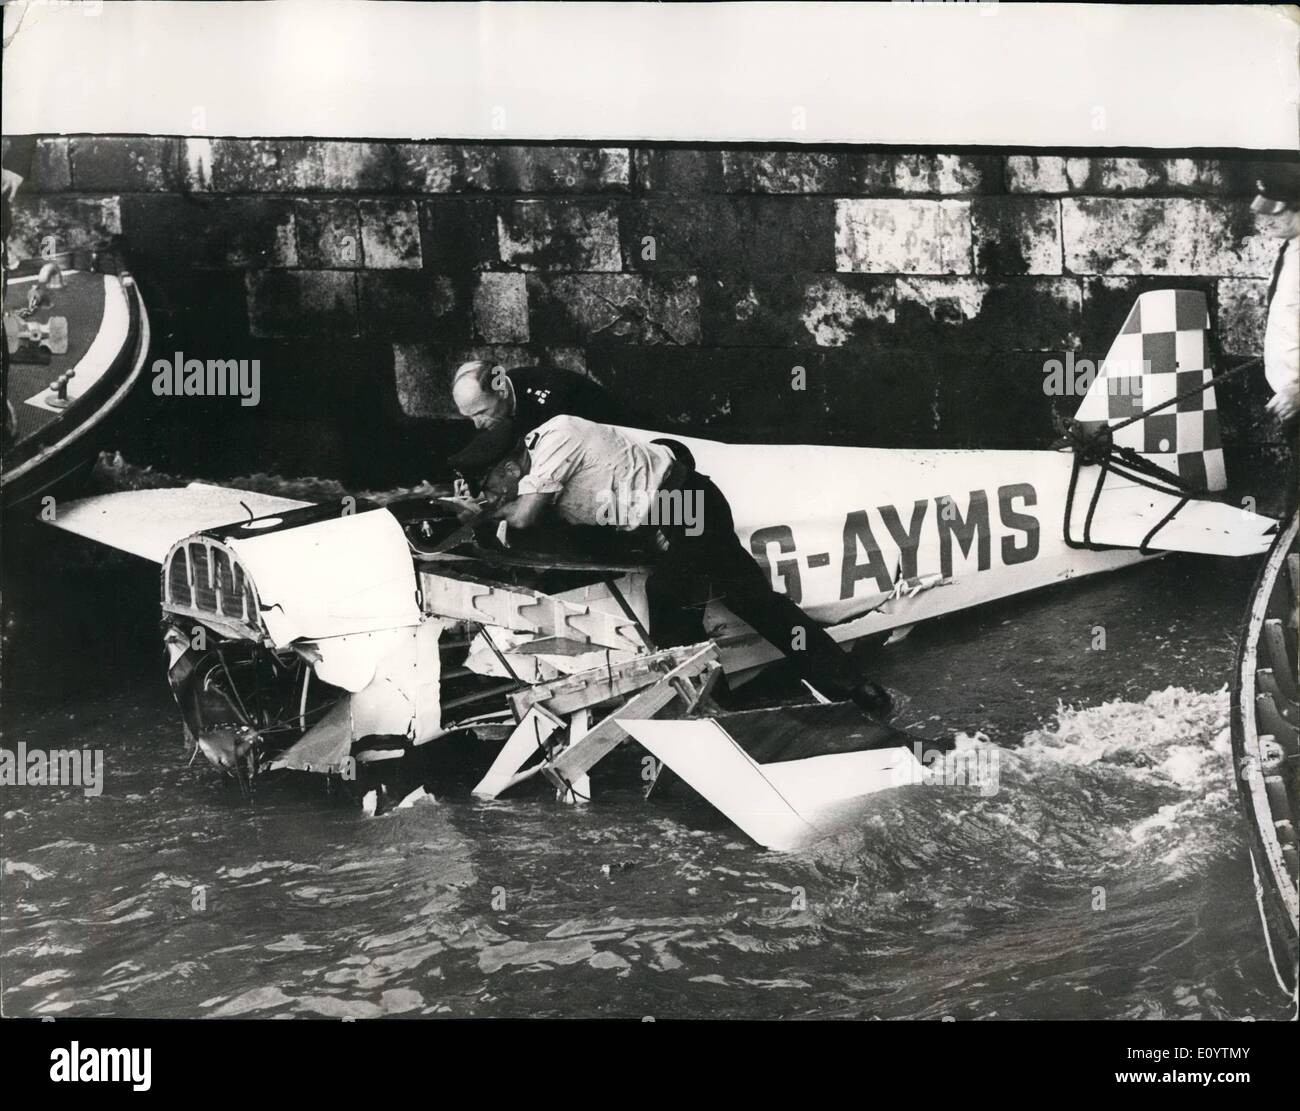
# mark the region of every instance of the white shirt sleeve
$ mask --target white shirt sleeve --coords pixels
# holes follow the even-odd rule
[[[526,437],[530,460],[530,472],[519,481],[518,494],[559,494],[580,464],[581,443],[574,434],[567,417],[561,416],[544,423]]]
[[[1268,314],[1265,337],[1265,376],[1275,393],[1295,393],[1300,387],[1300,241],[1292,240],[1287,247],[1287,254]]]

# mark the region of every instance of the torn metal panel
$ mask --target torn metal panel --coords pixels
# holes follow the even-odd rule
[[[273,643],[279,648],[304,637],[312,640],[414,626],[422,619],[416,603],[416,577],[404,532],[390,512],[380,509],[338,516],[259,536],[231,538],[225,544],[238,556],[257,589],[263,623]]]
[[[354,738],[348,701],[344,700],[329,710],[322,719],[297,742],[268,765],[268,770],[286,769],[342,775],[348,768]]]
[[[396,629],[385,633],[336,638],[299,647],[321,680],[351,691],[270,766],[305,770],[337,770],[344,766],[355,742],[370,737],[399,737],[403,743],[388,750],[377,749],[369,755],[371,759],[403,755],[407,742],[417,745],[441,735],[440,660],[437,641],[445,625],[431,618],[412,628]],[[338,680],[356,681],[363,674],[369,677],[353,691]]]

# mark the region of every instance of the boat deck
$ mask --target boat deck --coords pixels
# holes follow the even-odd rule
[[[114,342],[104,335],[102,325],[110,325],[115,314],[106,312],[106,294],[109,284],[120,290],[117,278],[93,272],[64,271],[65,288],[49,292],[52,304],[38,310],[29,319],[31,323],[47,324],[51,317],[65,317],[69,323],[67,352],[51,354],[49,364],[8,361],[7,398],[13,407],[17,422],[16,439],[17,444],[61,418],[108,368],[121,349],[126,330],[126,310],[122,304],[121,336]],[[20,273],[8,280],[4,304],[5,314],[24,309],[36,275]],[[68,370],[76,370],[67,390],[71,403],[63,408],[50,405],[50,384]],[[108,356],[100,360],[93,348]]]

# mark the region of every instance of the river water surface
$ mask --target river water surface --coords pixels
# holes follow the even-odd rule
[[[127,557],[94,555],[73,538],[22,530],[6,537],[4,746],[104,750],[107,782],[99,798],[67,787],[4,787],[0,893],[0,1005],[7,1016],[511,1016],[940,1018],[1287,1018],[1263,950],[1241,817],[1230,774],[1227,683],[1254,562],[1172,557],[922,626],[899,645],[862,651],[863,662],[906,699],[898,724],[925,733],[980,732],[999,753],[999,791],[921,785],[881,795],[857,828],[795,856],[764,852],[702,807],[639,797],[635,777],[606,786],[590,807],[564,807],[541,795],[483,804],[454,796],[373,817],[328,795],[314,777],[264,778],[251,803],[184,752],[158,646],[156,569]]]

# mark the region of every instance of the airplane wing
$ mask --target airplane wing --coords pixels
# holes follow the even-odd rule
[[[901,733],[899,746],[829,754],[763,764],[750,757],[719,721],[705,718],[682,720],[620,719],[620,725],[637,741],[755,841],[768,848],[784,851],[799,850],[859,818],[866,796],[889,788],[922,782],[921,766]]]
[[[196,532],[250,518],[304,507],[312,503],[249,491],[232,489],[196,482],[182,488],[151,489],[94,496],[57,505],[54,519],[48,522],[60,529],[161,564],[173,543]]]

